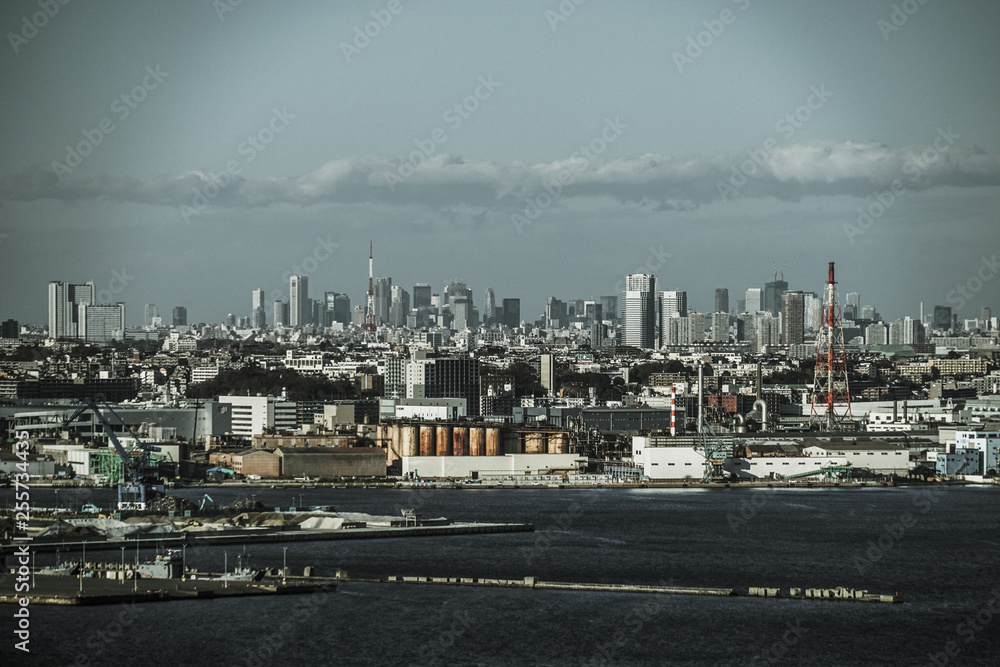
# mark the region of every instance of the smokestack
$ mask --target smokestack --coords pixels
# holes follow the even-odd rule
[[[703,366],[703,362],[699,361],[698,368],[699,381],[698,382],[698,434],[702,433],[703,421],[703,381],[704,375]]]
[[[676,388],[673,384],[671,390],[671,436],[675,436],[676,434],[675,412],[676,400]]]

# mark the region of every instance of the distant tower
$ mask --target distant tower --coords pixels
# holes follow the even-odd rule
[[[719,313],[729,313],[729,296],[727,288],[717,288],[715,291],[715,308],[714,312]]]
[[[365,317],[364,331],[368,340],[374,340],[377,327],[375,311],[375,298],[373,276],[373,245],[371,240],[370,243],[369,270],[369,284],[367,296],[367,307]]]
[[[822,312],[822,324],[817,340],[817,357],[815,367],[814,385],[811,414],[814,421],[819,421],[817,406],[825,406],[826,410],[825,422],[827,430],[835,430],[841,422],[850,417],[850,394],[847,373],[846,357],[840,313],[836,301],[836,282],[834,276],[834,263],[830,262]],[[839,415],[835,412],[838,408],[842,411]]]

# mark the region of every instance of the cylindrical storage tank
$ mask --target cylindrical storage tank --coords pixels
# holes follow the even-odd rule
[[[485,429],[486,439],[486,456],[496,456],[500,455],[500,429],[495,427],[489,427]]]
[[[419,442],[418,427],[408,425],[401,428],[402,434],[402,455],[408,457],[419,455]]]
[[[525,454],[540,454],[545,453],[546,441],[546,435],[543,433],[529,433],[525,435]]]
[[[401,446],[400,429],[398,425],[390,425],[385,435],[387,439],[386,445],[386,449],[391,452],[395,452],[397,456],[401,456]]]
[[[437,456],[450,456],[452,452],[451,434],[452,428],[449,426],[437,426],[436,443],[436,450]]]
[[[471,427],[469,431],[469,454],[472,456],[481,456],[485,454],[485,429],[481,427]]]
[[[420,443],[419,452],[420,456],[434,456],[436,452],[435,449],[435,427],[431,426],[420,426]]]
[[[469,428],[463,426],[453,427],[452,436],[452,454],[455,456],[469,456]]]
[[[548,454],[564,454],[568,453],[567,437],[565,433],[553,433],[549,435],[548,442]]]

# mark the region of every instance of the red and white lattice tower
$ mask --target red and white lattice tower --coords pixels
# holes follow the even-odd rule
[[[850,394],[848,382],[846,354],[842,327],[841,312],[836,300],[836,282],[834,276],[834,262],[829,262],[829,273],[822,306],[822,324],[817,338],[814,386],[812,397],[811,421],[819,423],[825,422],[827,430],[835,430],[849,420],[851,415]],[[820,408],[826,409],[824,415]]]
[[[670,433],[672,437],[676,435],[676,386],[672,384],[671,389],[671,426]]]
[[[377,328],[375,309],[373,278],[373,260],[372,243],[370,240],[369,273],[369,283],[367,295],[367,301],[364,328],[365,336],[366,340],[374,340]]]

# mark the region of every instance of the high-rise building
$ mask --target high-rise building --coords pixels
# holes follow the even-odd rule
[[[279,327],[284,326],[288,326],[288,317],[289,305],[281,300],[274,300],[273,313],[274,326]]]
[[[374,280],[374,312],[376,321],[379,325],[388,323],[390,314],[392,281],[391,277],[376,277]]]
[[[950,332],[952,329],[952,310],[950,306],[945,306],[935,305],[933,313],[933,329],[944,332]]]
[[[872,322],[880,321],[880,317],[877,312],[874,306],[866,305],[861,310],[861,319],[868,320]]]
[[[983,306],[981,309],[980,320],[980,324],[981,328],[985,331],[990,330],[992,317],[991,310],[990,306]]]
[[[596,319],[591,326],[591,339],[590,343],[592,349],[596,350],[604,346],[605,338],[605,327],[602,321]]]
[[[804,307],[805,329],[808,331],[819,331],[822,324],[823,304],[821,299],[813,292],[807,292],[803,294]]]
[[[456,297],[465,297],[469,300],[470,304],[473,302],[473,296],[471,291],[465,283],[459,282],[448,283],[443,293],[444,297],[444,304],[450,304]]]
[[[15,339],[19,338],[19,324],[17,320],[9,319],[0,324],[0,338],[11,339]]]
[[[795,345],[804,343],[804,294],[800,291],[789,291],[783,293],[781,297],[781,342],[785,345]]]
[[[483,315],[483,323],[486,325],[495,324],[496,308],[496,302],[494,288],[488,288],[486,291]]]
[[[671,318],[661,318],[661,346],[675,345],[687,345],[691,342],[690,338],[689,321],[687,317],[673,317]]]
[[[763,310],[769,312],[775,317],[780,313],[782,301],[781,296],[788,288],[788,283],[782,279],[777,279],[773,281],[765,283]]]
[[[746,290],[745,303],[745,312],[752,314],[754,314],[763,310],[762,290],[759,288],[750,288]]]
[[[304,326],[311,323],[312,310],[309,304],[308,289],[308,277],[292,275],[289,279],[289,319],[286,324],[293,327]]]
[[[622,295],[623,345],[648,349],[654,347],[655,343],[656,307],[657,297],[655,276],[648,274],[631,274],[626,277],[626,287]]]
[[[686,317],[688,313],[687,310],[687,296],[685,291],[663,291],[661,294],[661,312],[663,317]]]
[[[729,342],[729,316],[725,311],[712,313],[711,326],[711,333],[713,342]]]
[[[548,297],[546,302],[545,319],[545,326],[549,329],[559,329],[567,326],[569,321],[568,308],[568,304],[554,297]]]
[[[59,281],[49,282],[48,299],[48,313],[49,337],[54,339],[63,338],[76,338],[83,335],[79,333],[81,306],[96,303],[94,283],[90,282],[83,284],[69,284]]]
[[[865,330],[865,341],[867,345],[888,345],[888,334],[886,326],[882,323],[876,322],[868,325]]]
[[[431,305],[432,287],[428,284],[421,283],[414,285],[412,303],[414,308],[430,307]]]
[[[859,318],[861,314],[860,297],[859,293],[855,292],[848,292],[845,297],[845,302],[843,314],[843,319],[854,320]]]
[[[754,340],[756,332],[756,315],[752,313],[744,312],[737,316],[736,327],[736,340],[741,342]]]
[[[391,298],[389,324],[394,327],[401,328],[406,326],[406,319],[410,309],[410,296],[408,292],[400,286],[395,285],[390,288]]]
[[[266,327],[265,294],[263,289],[257,289],[252,291],[251,318],[251,326],[258,329]]]
[[[687,317],[688,327],[688,336],[690,344],[703,343],[705,340],[705,315],[702,313],[691,311]]]
[[[504,322],[505,326],[512,328],[518,328],[521,322],[520,305],[520,298],[503,298],[502,303]]]
[[[754,339],[755,341],[755,347],[758,353],[765,353],[767,346],[776,346],[780,344],[780,333],[779,320],[766,311],[761,311],[764,313],[756,318]]]
[[[557,387],[555,385],[555,372],[556,366],[555,355],[551,354],[541,354],[539,358],[540,379],[540,383],[543,388],[547,390],[549,396],[553,395]]]
[[[925,329],[922,323],[918,320],[906,317],[890,324],[889,328],[888,345],[919,345],[925,343]]]
[[[154,319],[159,317],[157,304],[153,303],[154,304],[146,304],[144,311],[144,326],[148,328],[154,326]]]
[[[618,295],[610,295],[608,296],[601,296],[599,300],[602,308],[602,316],[607,321],[613,321],[618,319]]]
[[[172,320],[173,326],[187,326],[187,312],[186,307],[180,306],[173,307]]]
[[[332,292],[324,292],[324,306],[322,322],[323,326],[330,326],[335,322],[347,325],[352,324],[352,317],[350,299],[348,295],[344,293]]]
[[[729,297],[727,288],[717,288],[715,291],[715,313],[729,313]]]
[[[124,339],[125,323],[125,304],[120,302],[116,304],[82,305],[78,308],[81,313],[79,324],[78,336],[88,343],[107,344],[114,340],[120,341]]]

